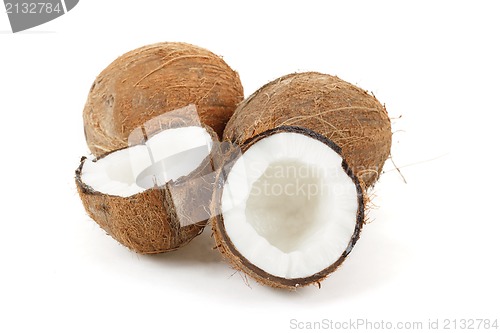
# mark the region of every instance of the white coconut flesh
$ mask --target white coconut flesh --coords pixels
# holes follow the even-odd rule
[[[116,151],[96,161],[87,159],[83,166],[81,176],[82,182],[97,191],[106,194],[127,197],[142,192],[155,186],[160,186],[171,180],[175,181],[179,178],[187,175],[194,171],[210,153],[213,143],[211,136],[204,128],[196,126],[184,127],[164,130],[148,139],[145,144],[139,145]]]
[[[239,157],[228,173],[221,198],[222,217],[226,233],[236,250],[252,264],[268,274],[287,279],[306,278],[329,267],[337,261],[348,248],[356,228],[358,207],[358,194],[356,184],[343,168],[341,156],[326,144],[309,136],[298,133],[277,133],[264,138],[255,143]]]

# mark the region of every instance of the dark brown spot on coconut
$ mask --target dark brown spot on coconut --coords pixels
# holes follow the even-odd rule
[[[111,95],[108,95],[106,99],[105,103],[108,108],[113,108],[114,102],[114,97],[111,93]]]

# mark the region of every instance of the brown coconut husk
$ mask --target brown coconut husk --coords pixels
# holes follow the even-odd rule
[[[220,166],[220,147],[217,141],[217,135],[209,127],[204,128],[210,133],[214,142],[210,155],[202,162],[198,168],[188,175],[166,184],[162,184],[131,196],[124,197],[102,193],[97,191],[82,181],[82,167],[87,160],[84,156],[75,174],[76,185],[81,199],[87,213],[104,231],[126,247],[138,253],[145,254],[161,253],[175,250],[185,245],[202,232],[210,216],[210,203],[212,198],[215,181],[215,172]],[[176,124],[186,124],[181,121]]]
[[[184,43],[165,42],[142,47],[122,55],[101,72],[92,85],[83,111],[84,129],[88,146],[93,155],[98,157],[115,150],[128,147],[129,133],[151,119],[193,103],[197,108],[201,121],[212,128],[221,137],[224,128],[239,102],[243,101],[243,90],[238,74],[227,65],[222,58],[203,48]]]
[[[315,284],[321,287],[320,283],[338,268],[345,260],[358,240],[365,222],[365,208],[368,201],[363,183],[357,178],[344,159],[342,166],[347,175],[351,178],[356,187],[358,195],[358,209],[356,219],[356,226],[350,242],[347,248],[338,260],[328,267],[317,273],[308,277],[289,279],[272,275],[255,266],[244,257],[236,248],[227,234],[224,223],[224,219],[220,210],[222,195],[227,176],[235,163],[251,146],[262,139],[274,134],[281,133],[299,133],[320,141],[328,146],[343,157],[341,148],[328,138],[306,128],[290,126],[282,126],[260,133],[238,146],[233,146],[231,150],[226,147],[224,153],[225,164],[219,171],[216,178],[216,183],[212,201],[212,216],[210,220],[211,225],[216,247],[231,267],[246,274],[261,284],[275,288],[283,289],[294,291],[298,288],[313,284]]]
[[[228,123],[224,132],[224,139],[240,144],[257,135],[270,129],[282,126],[297,126],[310,129],[326,137],[341,147],[345,158],[356,175],[368,186],[373,185],[377,180],[390,153],[392,133],[390,119],[385,108],[374,96],[359,88],[335,76],[313,72],[305,72],[283,76],[265,85],[241,103]]]

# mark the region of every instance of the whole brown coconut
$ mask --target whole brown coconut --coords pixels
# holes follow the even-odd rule
[[[240,145],[252,137],[270,129],[282,126],[298,126],[312,130],[324,136],[339,145],[347,162],[357,177],[367,186],[373,185],[379,177],[384,164],[390,153],[392,132],[390,119],[385,108],[376,98],[365,91],[335,76],[313,72],[306,72],[283,76],[265,85],[244,101],[239,106],[225,128],[224,138]]]
[[[222,58],[205,49],[190,44],[173,42],[165,42],[138,48],[119,57],[100,73],[91,87],[83,113],[85,137],[90,150],[94,156],[98,157],[108,152],[128,146],[129,134],[149,120],[170,111],[194,104],[197,108],[201,121],[212,128],[221,137],[224,128],[239,102],[243,100],[243,89],[238,74],[227,65]]]

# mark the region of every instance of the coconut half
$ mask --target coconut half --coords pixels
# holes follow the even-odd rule
[[[83,158],[76,172],[76,182],[79,194],[87,212],[107,233],[124,245],[139,253],[156,253],[174,250],[184,245],[201,232],[206,224],[214,180],[214,155],[217,148],[217,136],[210,128],[199,126],[188,126],[164,130],[148,138],[144,143],[112,152],[98,159]]]
[[[284,126],[261,133],[244,144],[240,154],[235,155],[220,173],[217,182],[220,190],[215,193],[213,204],[221,209],[211,221],[218,248],[236,269],[241,270],[261,283],[275,287],[290,289],[320,282],[337,268],[350,252],[359,237],[364,221],[364,200],[362,188],[342,157],[340,148],[329,139],[308,129]]]

